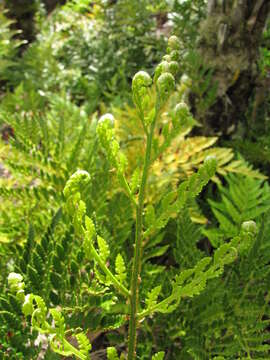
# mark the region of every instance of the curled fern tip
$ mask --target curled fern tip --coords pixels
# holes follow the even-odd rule
[[[255,221],[249,220],[251,221],[246,221],[242,223],[241,228],[244,232],[251,233],[254,235],[257,233],[257,226]]]

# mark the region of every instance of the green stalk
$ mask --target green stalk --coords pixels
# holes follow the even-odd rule
[[[173,294],[167,298],[148,309],[143,311],[137,315],[138,319],[140,320],[160,309],[164,308],[164,306],[167,306],[175,300],[177,300],[177,296]]]
[[[103,271],[111,280],[115,288],[124,296],[129,298],[130,294],[128,290],[124,285],[119,282],[117,278],[113,275],[106,265],[101,259],[98,253],[93,245],[91,243],[91,252],[95,260]]]
[[[139,290],[141,266],[142,252],[142,241],[143,229],[142,225],[143,219],[143,213],[145,194],[149,169],[151,162],[151,151],[155,125],[158,112],[158,104],[156,107],[156,114],[151,125],[149,134],[147,131],[147,141],[141,185],[140,184],[138,204],[136,210],[136,222],[135,245],[132,274],[131,279],[130,313],[129,326],[128,353],[128,360],[134,360],[136,357],[136,332],[138,321],[137,312],[138,314],[139,296]]]
[[[65,339],[63,339],[63,342],[66,349],[67,350],[71,352],[73,354],[78,358],[81,360],[87,360],[87,359],[86,355],[83,354],[73,346]],[[56,352],[58,351],[53,350]],[[59,352],[60,354],[62,353],[60,352]]]
[[[133,195],[126,179],[124,175],[125,174],[119,173],[118,175],[119,181],[122,186],[126,192],[131,201],[133,205],[137,206],[136,200],[135,199]]]

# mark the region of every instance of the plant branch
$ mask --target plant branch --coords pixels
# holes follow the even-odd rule
[[[111,272],[106,265],[101,259],[93,244],[91,244],[91,252],[95,260],[98,264],[102,270],[111,280],[114,286],[120,293],[126,297],[130,298],[130,293],[126,287],[118,281],[118,280]]]
[[[151,314],[156,311],[158,311],[159,308],[164,308],[164,306],[167,306],[175,300],[177,300],[177,298],[175,294],[171,294],[170,296],[153,306],[143,311],[138,314],[138,320],[140,320]]]
[[[157,99],[155,117],[152,122],[150,127],[150,131],[147,135],[147,141],[145,157],[143,170],[142,179],[139,191],[139,197],[138,204],[136,212],[136,224],[135,245],[131,284],[130,311],[129,329],[128,350],[128,360],[133,360],[136,356],[136,331],[138,320],[137,316],[139,301],[139,294],[140,274],[141,270],[142,248],[142,238],[143,228],[142,224],[143,220],[143,213],[145,193],[147,183],[148,173],[151,161],[151,156],[152,144],[155,126],[159,107],[159,99]]]
[[[126,192],[132,203],[135,207],[137,207],[137,203],[133,195],[126,179],[123,173],[119,173],[118,175],[119,181],[123,188]]]

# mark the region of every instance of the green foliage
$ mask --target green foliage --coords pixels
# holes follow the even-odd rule
[[[111,256],[116,257],[119,249],[129,236],[125,229],[131,229],[132,223],[119,226],[118,216],[109,216],[116,201],[114,197],[111,203],[107,203],[105,190],[111,188],[111,176],[103,171],[104,161],[94,152],[97,142],[95,130],[96,126],[95,116],[89,119],[84,110],[71,103],[65,96],[55,96],[49,101],[35,92],[27,93],[22,86],[13,94],[8,95],[1,104],[1,120],[13,129],[15,136],[9,138],[7,143],[1,142],[1,160],[8,171],[8,176],[1,179],[1,221],[0,225],[1,281],[1,290],[5,294],[4,280],[10,270],[14,270],[24,275],[29,290],[43,297],[47,305],[60,303],[68,309],[77,306],[77,310],[70,321],[75,327],[80,325],[82,316],[88,317],[87,322],[97,328],[101,322],[108,327],[113,324],[104,319],[105,311],[101,314],[97,307],[109,301],[110,295],[102,292],[98,287],[94,289],[90,304],[85,308],[88,289],[83,285],[91,280],[91,274],[85,268],[84,253],[81,244],[62,209],[65,203],[62,193],[67,176],[81,166],[91,172],[94,189],[87,185],[84,191],[88,193],[87,204],[89,209],[95,208],[97,217],[102,225],[102,231],[111,237],[111,231],[122,227],[121,243],[114,250]],[[30,325],[21,330],[7,325],[2,330],[4,351],[11,346],[14,352],[19,354],[25,346],[27,338],[32,339]],[[123,207],[122,212],[126,210],[125,198],[116,204]],[[33,353],[39,351],[31,339]],[[7,336],[9,331],[18,337]],[[15,312],[12,317],[19,315]]]
[[[11,293],[2,293],[0,299],[0,316],[1,326],[0,335],[1,347],[0,352],[1,358],[4,358],[7,353],[13,358],[29,358],[37,356],[39,349],[33,345],[38,334],[37,331],[31,331],[31,324],[27,321],[23,321],[23,315],[20,303],[20,299],[23,294],[24,290],[23,291],[24,286],[22,277],[14,273],[11,273],[8,278],[8,282],[11,289]],[[18,291],[18,296],[14,296],[14,292]],[[31,346],[27,345],[28,341]]]
[[[263,214],[253,214],[256,219],[257,227],[253,221],[244,222],[240,230],[240,236],[244,239],[239,243],[238,250],[239,254],[237,260],[228,268],[224,268],[221,282],[217,279],[212,279],[203,292],[189,301],[181,302],[181,306],[167,320],[161,315],[149,324],[160,344],[159,350],[166,346],[172,358],[179,356],[179,347],[181,343],[181,359],[210,359],[221,358],[229,360],[248,357],[256,359],[266,359],[269,349],[268,340],[269,313],[268,309],[269,295],[269,236],[269,211],[266,207]],[[199,261],[204,261],[204,253],[212,251],[212,248],[202,233],[210,231],[203,229],[189,220],[187,211],[184,211],[174,223],[170,223],[170,231],[167,236],[177,235],[176,246],[173,250],[174,259],[184,273]],[[258,212],[264,206],[269,207],[269,192],[265,189],[269,186],[260,181],[238,176],[228,176],[231,185],[229,187],[219,186],[219,192],[222,200],[213,204],[213,210],[216,210],[216,204],[225,208],[228,204],[228,199],[238,198],[241,193],[247,197],[247,201],[242,197],[242,204],[252,204],[251,198],[256,193],[258,197]],[[228,245],[227,237],[223,236],[218,243]],[[219,217],[223,229],[219,233],[225,232],[227,224]],[[173,273],[164,275],[164,284],[166,284]],[[232,216],[232,212],[226,211],[225,216]],[[163,330],[166,325],[168,327],[165,336]],[[166,294],[170,289],[164,286]],[[252,188],[248,188],[250,183],[254,184]],[[235,239],[230,242],[236,246]],[[237,188],[234,184],[240,184]],[[240,186],[242,192],[238,191]],[[267,196],[262,196],[263,192]],[[229,218],[231,222],[234,218]],[[213,233],[211,238],[215,238]],[[242,189],[245,184],[246,188]]]
[[[120,360],[124,359],[121,354],[120,358],[119,359],[116,348],[112,347],[108,347],[107,350],[107,359],[110,360]]]
[[[226,180],[229,186],[228,188],[222,185],[218,185],[218,189],[222,198],[219,202],[211,200],[208,200],[214,215],[217,220],[219,226],[216,228],[205,229],[203,232],[209,239],[213,247],[216,247],[223,243],[226,239],[236,235],[239,231],[243,222],[250,220],[256,220],[259,218],[270,209],[270,202],[269,187],[268,183],[264,183],[260,180],[231,174],[226,177]]]
[[[266,179],[264,175],[244,161],[241,156],[236,156],[231,148],[217,146],[218,137],[200,136],[191,136],[199,124],[194,118],[187,104],[183,101],[190,90],[191,83],[187,84],[183,77],[177,87],[177,90],[171,97],[165,106],[164,111],[157,124],[156,129],[157,136],[154,140],[153,146],[155,154],[155,158],[160,160],[153,162],[151,174],[151,186],[148,193],[149,198],[159,199],[161,194],[166,190],[176,188],[179,180],[183,180],[191,175],[202,166],[204,159],[208,156],[214,156],[217,160],[217,169],[216,174],[210,179],[217,183],[221,183],[223,176],[229,173],[238,173],[255,178]],[[122,109],[114,108],[116,133],[122,140],[122,146],[129,163],[128,170],[132,171],[140,165],[143,161],[144,145],[142,141],[144,128],[141,119],[143,113],[146,124],[150,124],[155,113],[153,109],[155,92],[150,88],[143,86],[141,91],[145,93],[145,100],[139,113],[136,111],[138,104],[135,109],[127,105]],[[197,215],[198,211],[192,211],[193,218],[200,222],[204,223],[207,219]],[[161,75],[163,70],[159,70],[160,63],[155,72],[154,80],[158,74]],[[138,173],[134,172],[134,180]],[[134,99],[137,105],[139,99]],[[193,84],[195,88],[196,80]],[[148,109],[149,116],[146,115]],[[134,134],[131,138],[130,133]],[[136,146],[132,146],[135,142]],[[139,75],[141,78],[141,71]]]
[[[146,242],[154,236],[159,236],[161,230],[165,228],[169,220],[179,214],[187,204],[197,196],[214,175],[217,167],[216,157],[208,156],[199,170],[177,186],[176,190],[165,192],[159,204],[147,206],[146,220],[144,222],[144,203],[148,174],[151,165],[161,151],[158,142],[152,150],[156,122],[173,91],[175,80],[171,73],[162,71],[156,78],[156,102],[153,110],[149,103],[148,90],[152,82],[150,76],[144,72],[137,73],[132,82],[133,97],[144,129],[146,140],[145,160],[141,172],[132,188],[140,187],[137,195],[131,188],[126,178],[127,160],[116,138],[114,117],[110,114],[103,115],[98,122],[96,129],[99,142],[105,153],[109,168],[115,169],[120,186],[126,194],[132,207],[136,208],[135,251],[132,260],[132,269],[126,267],[123,257],[117,252],[115,259],[115,274],[109,264],[112,257],[110,244],[99,234],[98,219],[92,209],[92,217],[88,216],[89,208],[85,190],[91,188],[94,177],[84,170],[78,170],[70,177],[64,188],[60,188],[64,195],[66,203],[62,205],[53,217],[45,236],[38,242],[33,243],[33,230],[29,231],[29,248],[31,248],[31,257],[20,263],[20,273],[24,273],[28,288],[24,290],[23,276],[14,273],[9,275],[9,288],[21,303],[24,315],[31,317],[32,327],[42,333],[49,334],[52,351],[65,356],[75,355],[79,359],[86,359],[92,347],[85,333],[77,332],[73,324],[73,333],[76,337],[78,346],[74,347],[67,337],[69,320],[56,308],[47,309],[47,304],[61,305],[63,309],[69,307],[73,316],[80,301],[79,308],[89,312],[91,306],[88,302],[84,303],[84,288],[86,293],[99,296],[99,306],[102,316],[96,324],[91,324],[91,329],[118,329],[129,320],[128,350],[128,359],[134,359],[136,355],[136,333],[139,322],[156,313],[169,314],[178,309],[180,300],[200,295],[205,289],[208,282],[222,275],[226,266],[236,260],[238,255],[246,254],[256,233],[251,222],[244,224],[241,232],[228,243],[222,244],[215,252],[213,257],[199,257],[192,268],[184,269],[180,272],[175,267],[175,274],[169,279],[165,297],[163,293],[163,283],[152,283],[145,296],[147,285],[141,292],[139,290],[143,245],[142,241]],[[63,133],[67,127],[61,118],[58,130],[58,143],[51,153],[57,158],[63,156],[65,146]],[[189,117],[189,113],[182,104],[176,108],[176,118]],[[173,36],[169,41],[168,54],[178,49],[178,40]],[[147,258],[163,255],[167,251],[167,246],[158,248],[150,256],[146,249]],[[107,353],[109,358],[119,358],[116,349],[109,346]],[[71,284],[73,293],[77,285],[78,292],[75,297],[65,298]],[[70,235],[73,224],[74,237],[71,241],[66,241],[62,234]],[[76,279],[69,275],[62,278],[64,269],[69,267]],[[165,352],[158,352],[152,359],[163,359]],[[73,165],[68,157],[66,170],[69,171]],[[88,275],[89,264],[93,270],[93,279]],[[181,126],[174,122],[174,131],[180,130]],[[163,236],[151,243],[157,246]],[[126,278],[130,279],[130,289],[126,285]],[[81,253],[78,246],[78,242],[83,244]],[[51,269],[48,274],[43,271],[47,268]],[[53,320],[53,324],[48,317],[48,311]],[[52,254],[47,258],[41,254]],[[84,287],[80,288],[83,281]]]
[[[0,323],[0,358],[38,359],[43,351],[37,343],[37,334],[44,334],[50,346],[44,355],[45,359],[71,358],[88,359],[100,356],[113,360],[138,358],[142,360],[183,359],[266,359],[269,351],[269,213],[270,209],[269,186],[264,175],[250,166],[239,156],[235,161],[232,149],[212,146],[219,139],[202,136],[188,136],[215,100],[215,86],[212,82],[212,72],[193,51],[199,29],[198,25],[206,10],[204,1],[172,2],[174,34],[181,30],[181,41],[175,36],[169,38],[166,56],[154,67],[166,47],[163,36],[157,37],[164,31],[162,21],[167,19],[166,1],[103,1],[73,0],[57,10],[47,19],[39,12],[36,17],[37,40],[25,51],[8,80],[15,87],[5,94],[0,104],[0,125],[8,131],[0,145],[0,195],[1,199],[0,248]],[[195,120],[186,102],[190,91],[197,96],[199,112]],[[123,101],[132,98],[135,108]],[[127,91],[132,78],[132,97]],[[107,109],[101,101],[114,105]],[[145,69],[133,76],[138,67]],[[97,108],[101,119],[92,111]]]
[[[73,1],[53,12],[49,19],[41,24],[40,32],[37,36],[37,40],[28,47],[19,66],[24,68],[24,72],[18,71],[12,75],[13,83],[17,84],[21,81],[27,82],[27,87],[46,94],[62,90],[70,94],[72,98],[78,103],[86,102],[90,112],[98,107],[101,101],[112,101],[117,104],[121,104],[122,99],[128,97],[129,83],[137,68],[142,66],[152,70],[153,63],[157,62],[161,52],[165,47],[165,42],[163,37],[159,39],[155,32],[155,21],[145,1],[122,1],[113,6],[105,4],[92,4],[88,1]],[[140,28],[136,27],[138,18],[141,23]]]
[[[124,284],[127,276],[126,272],[126,268],[124,260],[120,253],[118,254],[115,261],[115,268],[116,276],[119,281],[119,282]]]
[[[175,245],[173,249],[173,253],[175,261],[179,265],[181,269],[192,267],[199,261],[203,254],[203,252],[197,248],[197,245],[202,239],[201,227],[191,221],[189,213],[185,207],[180,215],[177,219],[173,227],[172,231],[176,233],[176,238]]]
[[[158,352],[160,353],[156,353],[156,354],[152,356],[152,360],[163,360],[164,358],[165,353],[163,352]]]
[[[6,80],[5,81],[9,80],[11,73],[11,68],[15,65],[16,61],[16,56],[18,47],[22,44],[22,42],[14,39],[14,35],[18,34],[18,31],[11,30],[11,25],[13,22],[6,17],[6,13],[3,9],[0,3],[0,81]]]
[[[1,156],[9,172],[9,177],[3,181],[0,195],[8,201],[15,200],[16,214],[12,215],[13,207],[2,208],[3,214],[3,222],[1,226],[1,235],[14,243],[20,242],[25,236],[29,224],[26,220],[17,231],[16,223],[19,218],[26,218],[30,213],[37,233],[45,226],[50,216],[50,211],[55,212],[61,206],[62,200],[61,193],[67,175],[79,166],[81,160],[85,167],[89,166],[92,156],[91,150],[95,141],[95,124],[90,122],[84,112],[69,101],[64,97],[56,97],[48,103],[45,113],[41,115],[38,109],[29,111],[27,102],[17,104],[17,112],[13,114],[13,107],[9,105],[10,100],[19,97],[23,93],[28,99],[30,104],[40,99],[39,95],[32,93],[28,95],[22,91],[6,99],[6,104],[3,104],[0,113],[0,119],[14,130],[15,138],[9,137],[9,144],[2,144],[4,151]],[[38,218],[44,208],[48,210],[44,217]],[[83,143],[91,152],[84,152]]]
[[[201,21],[205,18],[206,14],[206,0],[187,0],[185,1],[173,1],[172,12],[173,29],[177,36],[178,35],[181,40],[181,48],[184,50],[194,47],[199,34],[199,30]]]

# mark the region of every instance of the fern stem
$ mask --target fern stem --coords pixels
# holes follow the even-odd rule
[[[136,201],[133,195],[126,179],[123,173],[121,173],[117,176],[119,177],[119,181],[122,186],[126,192],[131,201],[134,206],[138,206],[137,205]]]
[[[87,359],[86,355],[83,354],[73,346],[65,339],[63,341],[65,348],[69,351],[73,353],[71,354],[77,355],[75,356],[81,360],[87,360]]]
[[[156,114],[154,119],[151,125],[149,134],[147,132],[147,142],[144,163],[142,178],[139,191],[139,195],[138,204],[136,210],[136,222],[135,245],[132,274],[131,279],[131,286],[130,309],[129,331],[128,348],[128,360],[134,360],[136,357],[136,332],[138,321],[137,315],[138,311],[139,299],[139,291],[141,266],[142,252],[143,225],[142,227],[143,219],[143,213],[145,194],[149,169],[151,161],[151,151],[155,125],[158,112],[158,106],[159,101],[157,101],[156,110]]]
[[[123,295],[128,298],[130,297],[130,293],[126,287],[118,281],[118,280],[111,272],[106,265],[102,260],[99,255],[94,246],[91,243],[91,252],[95,260],[98,264],[102,270],[111,280],[115,288]]]
[[[175,295],[170,295],[170,296],[153,306],[152,307],[145,310],[138,314],[138,319],[140,320],[144,318],[149,315],[150,315],[154,312],[159,310],[159,308],[163,308],[166,306],[167,306],[174,301],[178,299],[177,298]]]

